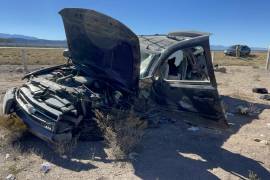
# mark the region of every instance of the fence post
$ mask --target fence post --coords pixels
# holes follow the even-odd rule
[[[24,69],[24,73],[28,73],[27,62],[26,54],[26,50],[25,49],[21,49],[21,54],[22,62]]]
[[[269,45],[268,49],[266,63],[266,70],[269,70],[270,64],[270,47]]]
[[[212,61],[213,64],[214,60],[215,52],[213,50],[211,53]]]

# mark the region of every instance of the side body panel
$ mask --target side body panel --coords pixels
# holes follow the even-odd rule
[[[221,128],[225,128],[229,126],[228,125],[224,113],[221,101],[217,89],[217,85],[212,64],[209,44],[209,40],[208,36],[204,36],[187,41],[181,42],[167,49],[160,57],[154,71],[152,75],[154,80],[153,85],[153,97],[164,109],[172,114],[183,112],[187,112],[190,114],[201,117],[199,121],[198,118],[189,118],[190,123],[198,124],[209,127]],[[196,46],[201,46],[204,48],[207,70],[209,81],[177,80],[168,80],[164,79],[164,76],[161,71],[162,67],[170,55],[174,52],[178,50],[189,48]]]

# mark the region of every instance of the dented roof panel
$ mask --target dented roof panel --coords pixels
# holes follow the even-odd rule
[[[190,31],[187,31],[183,32],[174,32],[168,33],[168,35],[159,34],[155,35],[140,35],[138,36],[139,38],[141,48],[153,51],[159,52],[166,49],[171,46],[181,41],[187,40],[203,36],[208,36],[211,34],[209,33],[200,32]]]

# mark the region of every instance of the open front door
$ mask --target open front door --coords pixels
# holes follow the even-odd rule
[[[171,51],[166,52],[160,59],[161,62],[158,67],[153,79],[155,79],[153,85],[153,94],[155,99],[165,110],[170,112],[171,114],[184,111],[201,118],[190,118],[187,120],[194,124],[202,125],[207,127],[224,128],[228,127],[227,121],[226,121],[220,98],[217,90],[216,83],[211,60],[208,39],[206,40],[189,44],[185,44],[182,46],[172,48]]]

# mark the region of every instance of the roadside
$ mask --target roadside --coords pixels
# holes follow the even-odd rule
[[[53,152],[49,146],[41,140],[28,133],[23,136],[10,147],[14,150],[5,149],[0,152],[0,177],[4,178],[10,173],[16,174],[17,179],[111,179],[209,179],[247,179],[252,171],[262,179],[270,179],[270,161],[269,157],[270,149],[270,122],[269,118],[270,114],[270,102],[259,99],[257,94],[252,93],[252,88],[256,86],[268,88],[270,91],[270,78],[269,73],[262,69],[250,67],[236,66],[227,66],[227,73],[216,73],[219,91],[226,105],[227,109],[228,120],[231,126],[228,130],[222,131],[199,128],[190,129],[190,125],[183,122],[186,118],[193,118],[184,115],[173,124],[165,122],[160,128],[152,129],[147,130],[141,146],[139,147],[138,154],[133,160],[127,161],[116,161],[110,158],[110,149],[105,146],[102,142],[79,142],[73,153],[67,156],[61,156]],[[16,72],[17,66],[0,66],[0,85],[1,99],[6,89],[10,87],[19,85],[23,82],[19,79],[23,74]],[[238,105],[245,105],[253,108],[257,112],[252,115],[239,115],[236,110]],[[49,172],[45,174],[40,171],[40,167],[43,162],[49,162],[52,166]],[[4,130],[0,129],[0,138],[4,136]],[[30,70],[37,68],[39,66],[29,66]],[[10,157],[6,159],[6,154],[10,154]]]

